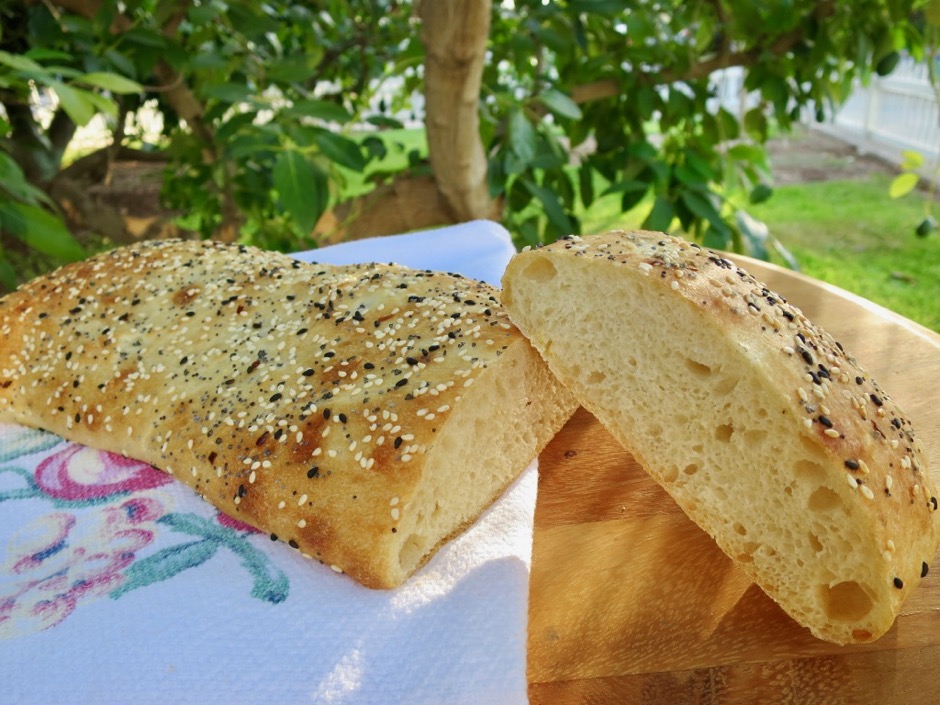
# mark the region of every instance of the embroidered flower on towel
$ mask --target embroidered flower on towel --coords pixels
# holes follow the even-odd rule
[[[34,480],[44,494],[54,498],[76,501],[98,499],[121,493],[150,489],[172,482],[172,477],[144,463],[117,454],[100,451],[77,444],[67,444],[64,448],[51,455],[37,465]]]
[[[108,595],[125,581],[124,570],[133,563],[138,552],[154,540],[154,522],[163,514],[162,504],[150,498],[130,498],[117,505],[112,505],[86,515],[92,522],[80,523],[73,513],[57,512],[41,517],[23,527],[9,544],[17,549],[8,555],[0,571],[18,579],[10,593],[0,595],[0,638],[10,638],[55,626],[72,613],[79,604]]]
[[[208,561],[223,548],[235,554],[252,579],[251,596],[275,605],[286,600],[289,590],[288,578],[270,559],[266,552],[249,541],[261,531],[219,512],[207,517],[194,512],[174,512],[173,478],[141,461],[71,443],[50,443],[45,436],[17,434],[16,427],[0,427],[0,446],[10,450],[0,456],[0,502],[30,502],[22,524],[11,536],[0,535],[0,580],[0,639],[12,638],[56,626],[83,604],[105,596],[115,600],[131,591],[166,581]]]

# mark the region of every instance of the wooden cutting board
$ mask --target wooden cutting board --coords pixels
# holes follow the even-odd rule
[[[892,630],[874,644],[841,647],[818,640],[797,624],[733,565],[704,532],[694,525],[590,414],[581,408],[542,454],[531,573],[528,646],[529,695],[533,705],[580,703],[694,704],[857,703],[912,705],[940,703],[940,561],[910,598]],[[926,446],[935,478],[940,476],[940,336],[870,302],[804,276],[746,258],[732,257],[834,335],[882,385],[910,416]]]

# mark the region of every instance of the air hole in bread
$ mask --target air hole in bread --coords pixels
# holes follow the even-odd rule
[[[694,463],[690,463],[683,468],[683,473],[688,476],[691,476],[697,473],[700,469],[698,464]]]
[[[535,282],[542,283],[552,280],[556,276],[557,271],[554,265],[547,258],[541,257],[537,257],[524,269],[523,276]]]
[[[730,394],[737,386],[740,378],[731,376],[726,376],[719,379],[715,388],[715,394],[724,396]]]
[[[686,358],[686,363],[690,371],[697,375],[705,377],[711,375],[713,371],[711,367],[703,363],[697,361],[690,358]]]
[[[823,545],[817,535],[813,532],[809,532],[808,536],[810,545],[816,553],[820,553],[823,549]]]
[[[842,504],[842,500],[838,494],[827,487],[819,487],[809,496],[808,505],[809,509],[815,512],[829,512],[837,508]]]
[[[603,383],[606,379],[606,374],[600,371],[594,371],[590,373],[587,382],[592,385]]]
[[[743,547],[745,554],[749,557],[749,561],[753,559],[753,555],[761,548],[761,544],[756,542],[750,541],[752,542],[746,542]]]
[[[738,534],[743,536],[748,534],[746,527],[736,521],[733,525],[733,530]]]
[[[797,461],[794,465],[794,472],[795,476],[808,483],[819,484],[823,481],[826,476],[826,472],[824,468],[817,463],[805,459]]]
[[[838,622],[852,622],[864,618],[871,610],[873,606],[872,599],[865,587],[857,582],[853,581],[839,583],[833,586],[824,585],[820,586],[820,590],[827,615],[830,620]]]
[[[734,433],[734,428],[733,424],[729,422],[729,423],[720,425],[716,427],[715,434],[716,439],[725,442],[730,442]]]

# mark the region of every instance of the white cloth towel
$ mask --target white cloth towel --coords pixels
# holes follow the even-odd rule
[[[467,532],[445,546],[418,574],[396,591],[372,591],[223,516],[182,485],[142,464],[61,441],[57,437],[11,425],[0,425],[0,699],[5,703],[120,703],[151,704],[387,703],[510,704],[527,702],[526,668],[527,598],[537,477],[536,462]],[[507,232],[494,223],[478,222],[426,232],[360,241],[299,254],[299,259],[336,263],[393,261],[414,267],[456,272],[497,284],[513,248]]]

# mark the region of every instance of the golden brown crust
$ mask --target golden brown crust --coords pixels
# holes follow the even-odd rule
[[[34,280],[0,301],[0,333],[7,342],[0,353],[0,419],[45,428],[77,441],[144,460],[176,476],[222,510],[268,532],[301,551],[373,587],[391,587],[403,579],[397,557],[404,537],[395,535],[418,509],[411,503],[438,435],[475,381],[514,346],[528,345],[502,311],[495,288],[457,276],[376,264],[341,267],[302,263],[280,254],[210,242],[163,241],[116,250]],[[539,450],[532,446],[529,458],[505,476],[494,478],[490,501]],[[456,518],[463,524],[483,508],[483,504]],[[545,403],[556,404],[548,388]]]

